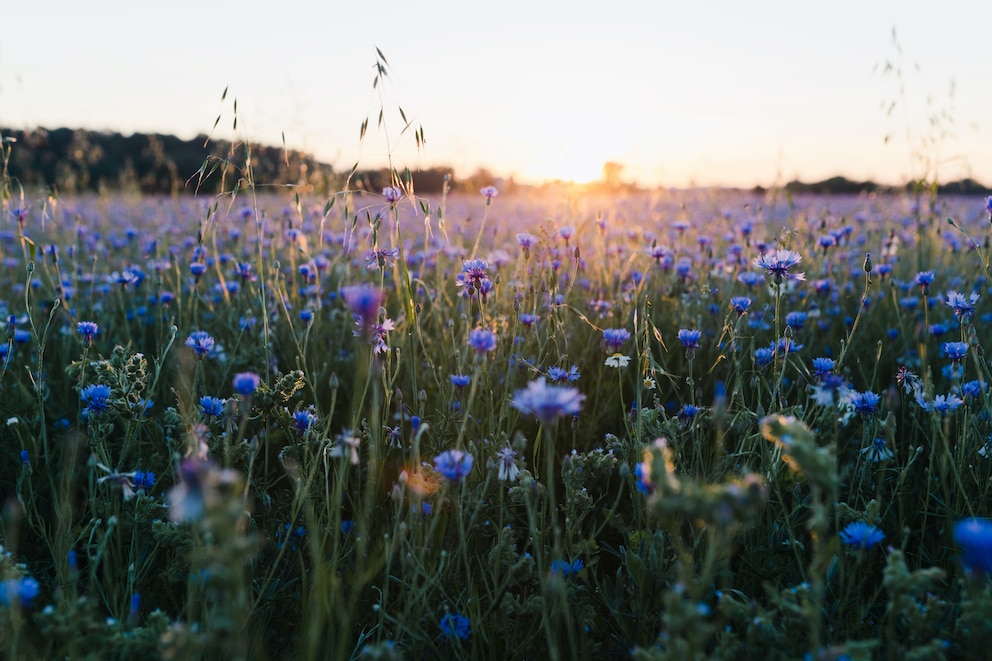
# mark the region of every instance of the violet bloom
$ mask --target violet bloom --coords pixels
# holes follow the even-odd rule
[[[762,268],[772,275],[776,284],[788,279],[800,281],[805,280],[805,273],[791,273],[790,269],[801,261],[803,257],[794,251],[782,249],[772,251],[766,252],[753,260],[753,264],[757,267]]]
[[[465,478],[471,473],[474,463],[474,457],[470,454],[464,452],[460,450],[454,449],[441,453],[434,458],[435,469],[444,476],[448,480],[457,482]]]
[[[353,314],[365,329],[378,321],[382,300],[382,296],[379,289],[366,284],[342,287],[341,294]]]
[[[992,519],[982,518],[969,518],[955,523],[953,529],[954,541],[963,549],[962,562],[969,571],[992,573]]]
[[[390,204],[394,204],[402,198],[402,190],[399,188],[390,186],[383,188],[382,193],[383,198]]]
[[[945,304],[949,307],[953,308],[955,314],[963,323],[970,320],[975,311],[975,305],[979,298],[979,294],[973,291],[967,300],[964,295],[952,290],[947,293]]]
[[[951,359],[955,363],[959,362],[966,357],[969,345],[965,342],[944,342],[941,347],[943,352],[946,357]]]
[[[86,344],[91,344],[94,338],[99,332],[99,327],[97,323],[90,321],[80,321],[77,325],[77,331],[82,337]]]
[[[862,521],[857,521],[848,524],[840,533],[840,538],[845,544],[861,550],[869,549],[881,542],[885,537],[885,533],[875,526]]]
[[[468,344],[480,355],[490,352],[496,349],[498,342],[498,338],[496,334],[486,329],[474,329],[469,333]]]
[[[257,389],[260,384],[261,379],[258,375],[252,372],[245,372],[235,374],[232,380],[232,384],[236,392],[241,395],[246,396],[252,395]]]
[[[491,204],[492,199],[498,196],[499,192],[494,186],[490,185],[491,186],[486,186],[480,189],[480,194],[486,198],[486,203],[487,205]]]
[[[215,417],[219,417],[223,415],[225,404],[225,400],[216,397],[208,396],[202,396],[199,401],[202,413],[206,418]]]
[[[574,388],[548,385],[544,378],[540,378],[530,383],[525,389],[517,390],[511,402],[511,406],[524,413],[532,414],[543,422],[548,423],[559,417],[577,414],[580,410],[585,396]]]
[[[201,358],[208,356],[215,346],[215,339],[205,331],[192,331],[185,341],[185,345],[193,349],[196,356]]]
[[[851,391],[850,396],[850,402],[856,413],[866,417],[877,413],[881,398],[878,394],[868,391],[863,392]]]
[[[630,332],[623,328],[615,329],[603,329],[603,341],[607,348],[607,353],[619,350],[622,345],[630,339]]]
[[[696,349],[700,348],[701,331],[693,329],[680,329],[677,334],[678,339],[686,350]]]
[[[104,411],[108,408],[111,391],[109,386],[101,384],[92,384],[82,389],[80,396],[85,405],[83,411],[88,414],[100,413]]]

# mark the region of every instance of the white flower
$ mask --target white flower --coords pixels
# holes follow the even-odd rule
[[[630,361],[630,357],[624,355],[619,353],[615,353],[606,358],[605,365],[608,366],[618,368],[626,367]]]

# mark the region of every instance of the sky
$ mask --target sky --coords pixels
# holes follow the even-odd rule
[[[992,101],[988,29],[992,22],[992,3],[952,0],[939,4],[909,0],[645,2],[521,1],[478,3],[452,0],[353,2],[171,0],[167,2],[37,0],[7,4],[0,33],[0,130],[65,127],[112,131],[170,133],[189,139],[199,134],[278,145],[304,150],[344,171],[353,166],[450,167],[462,178],[480,168],[527,183],[556,178],[581,182],[598,179],[607,160],[624,165],[624,178],[646,186],[770,186],[794,180],[814,181],[837,175],[894,184],[925,176],[947,181],[968,176],[992,186]],[[388,58],[388,78],[373,90],[377,47]],[[411,130],[404,133],[399,107],[427,141],[419,151]],[[360,125],[367,116],[370,130],[360,142]],[[376,126],[382,108],[385,131]]]

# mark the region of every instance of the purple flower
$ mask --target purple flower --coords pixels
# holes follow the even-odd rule
[[[485,294],[492,290],[493,284],[486,271],[488,264],[484,259],[472,259],[464,261],[462,271],[456,275],[456,286],[463,288],[462,295],[470,298],[478,293],[483,300],[485,300]]]
[[[132,474],[131,479],[133,486],[136,491],[142,491],[146,492],[151,490],[156,481],[156,476],[154,472],[148,471],[137,470]]]
[[[936,278],[934,272],[930,271],[921,271],[915,277],[915,282],[925,293]]]
[[[469,619],[465,616],[461,614],[449,614],[442,617],[439,625],[443,634],[449,638],[467,639],[472,633]]]
[[[750,307],[752,301],[749,297],[741,296],[735,296],[730,299],[731,308],[738,314],[745,314]]]
[[[108,407],[111,390],[109,386],[101,384],[92,384],[87,386],[81,391],[80,396],[85,405],[84,412],[89,413],[99,413],[105,411]]]
[[[454,449],[441,453],[434,458],[435,469],[447,479],[451,481],[460,481],[466,477],[471,473],[474,463],[474,457],[470,454],[464,452],[460,450]]]
[[[975,312],[975,305],[979,298],[978,292],[972,292],[967,300],[964,295],[952,290],[947,293],[945,304],[949,307],[953,308],[956,316],[963,321],[969,320]]]
[[[244,372],[235,374],[232,380],[232,385],[237,393],[244,396],[248,396],[254,393],[257,389],[261,381],[259,376],[252,372]]]
[[[471,377],[464,375],[456,374],[458,375],[450,375],[449,379],[454,386],[459,388],[463,388],[469,385],[471,381]]]
[[[832,372],[835,366],[835,362],[833,359],[826,357],[817,357],[812,360],[813,375],[817,377],[822,377]]]
[[[542,377],[532,382],[524,389],[516,391],[510,405],[524,413],[532,414],[542,421],[548,423],[559,417],[577,414],[580,410],[585,396],[574,388],[549,385]]]
[[[487,204],[491,203],[491,200],[497,196],[498,196],[499,192],[494,186],[490,185],[491,186],[486,186],[480,189],[480,194],[484,196],[487,200]]]
[[[766,252],[753,260],[754,266],[765,269],[769,273],[773,275],[775,283],[778,284],[787,279],[801,281],[805,280],[805,273],[790,273],[791,268],[802,261],[802,256],[794,251],[782,249]]]
[[[0,604],[6,607],[12,607],[29,608],[40,591],[40,586],[35,578],[28,576],[12,579],[0,582]]]
[[[80,321],[77,325],[77,332],[82,336],[84,341],[88,344],[91,344],[94,338],[99,332],[99,327],[97,323],[90,321]]]
[[[680,329],[677,334],[678,340],[680,341],[684,348],[691,350],[700,348],[701,331],[693,329]]]
[[[520,247],[527,251],[531,247],[538,241],[537,237],[526,232],[521,232],[516,234],[516,238]]]
[[[469,333],[468,344],[480,355],[490,352],[496,349],[498,342],[498,338],[496,334],[486,329],[474,329]]]
[[[855,412],[863,416],[868,416],[877,413],[879,404],[882,398],[879,395],[869,391],[862,392],[852,391],[850,394],[850,402],[853,407]]]
[[[945,356],[957,363],[966,357],[968,349],[968,343],[964,342],[944,342],[941,347]]]
[[[383,198],[390,204],[393,204],[402,198],[402,189],[392,186],[383,188],[382,193]]]
[[[551,562],[551,572],[554,574],[559,574],[566,579],[570,576],[578,573],[584,566],[584,562],[580,559],[577,558],[571,562],[561,559],[556,559]]]
[[[364,284],[345,287],[341,290],[342,296],[354,315],[363,327],[367,328],[378,321],[382,299],[380,289]]]
[[[311,411],[307,410],[295,411],[293,415],[294,421],[294,426],[301,432],[305,432],[315,424],[317,419],[315,414]]]
[[[224,414],[225,400],[216,397],[208,396],[202,396],[199,401],[202,414],[206,417],[219,417]]]
[[[862,521],[857,521],[848,524],[840,533],[840,537],[844,544],[863,550],[869,549],[876,545],[885,538],[885,533],[875,526]]]
[[[204,331],[192,331],[185,341],[185,345],[193,349],[195,354],[199,357],[203,357],[208,356],[215,346],[215,342],[214,338]]]
[[[603,339],[609,353],[617,350],[626,342],[630,339],[630,332],[623,328],[618,328],[614,329],[603,329]]]
[[[982,518],[968,518],[955,523],[953,529],[953,536],[955,541],[963,550],[962,562],[969,571],[992,573],[992,519]]]
[[[506,446],[496,453],[498,464],[498,479],[502,481],[516,481],[519,471],[516,461],[517,452],[509,446]]]

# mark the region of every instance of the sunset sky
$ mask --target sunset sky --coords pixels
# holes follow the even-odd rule
[[[992,186],[992,99],[990,41],[992,3],[950,2],[883,1],[787,2],[526,2],[472,3],[451,1],[350,3],[245,0],[239,3],[180,0],[163,3],[99,0],[84,3],[41,0],[7,4],[0,33],[0,129],[68,126],[117,131],[173,133],[185,138],[209,132],[220,113],[217,138],[232,139],[233,99],[237,99],[238,137],[279,146],[283,140],[345,170],[358,160],[366,167],[383,165],[390,150],[375,125],[380,100],[372,88],[376,46],[389,58],[390,77],[381,89],[395,164],[412,168],[448,165],[464,177],[479,167],[530,182],[548,178],[585,181],[599,177],[604,161],[622,162],[627,177],[644,185],[771,185],[799,178],[810,182],[837,174],[889,183],[927,175],[926,161],[938,162],[942,181],[970,176]],[[399,105],[426,134],[427,148],[418,155],[411,135],[400,137]],[[884,60],[902,65],[903,93],[895,73],[882,74]],[[359,126],[366,115],[371,117],[366,143],[359,144]],[[927,117],[942,111],[948,114],[933,131]],[[882,104],[894,101],[895,109],[887,116]],[[892,45],[894,26],[903,55]]]

